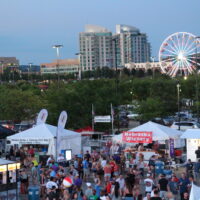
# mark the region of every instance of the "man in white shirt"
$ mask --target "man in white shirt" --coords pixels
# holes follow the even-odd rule
[[[145,190],[146,193],[151,193],[154,185],[154,180],[153,182],[152,178],[150,174],[147,174],[147,178],[145,180],[144,178]]]
[[[103,161],[102,159],[101,164],[102,168],[104,168],[106,166],[107,162],[105,158],[103,158]]]
[[[58,162],[63,162],[65,159],[63,155],[61,154],[60,153],[57,159]]]
[[[50,162],[51,161],[55,160],[53,159],[53,155],[50,155],[50,156],[47,161],[46,164],[46,166],[48,166]]]
[[[125,185],[125,181],[123,175],[120,175],[119,178],[116,179],[116,182],[118,182],[120,187],[121,192],[123,192]]]
[[[55,181],[54,177],[52,177],[51,176],[50,181],[47,182],[46,187],[48,189],[52,189],[53,186],[55,186],[57,190],[58,188],[58,186],[56,182]]]

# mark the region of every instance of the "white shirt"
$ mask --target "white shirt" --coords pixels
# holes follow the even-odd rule
[[[55,182],[51,181],[48,181],[46,185],[47,190],[48,189],[52,189],[53,186],[55,186],[57,190],[58,186]]]
[[[49,163],[52,159],[50,156],[47,161],[46,165],[49,165]]]
[[[144,181],[145,185],[145,191],[150,193],[152,190],[154,183],[152,179],[148,178],[147,177]]]
[[[102,168],[104,168],[106,166],[107,162],[106,160],[102,160],[101,163]]]
[[[60,161],[64,161],[64,157],[63,156],[59,156],[57,159],[58,163]]]
[[[120,186],[120,189],[123,189],[125,186],[125,182],[124,178],[120,179],[119,177],[117,180],[116,178],[116,182],[118,182]]]

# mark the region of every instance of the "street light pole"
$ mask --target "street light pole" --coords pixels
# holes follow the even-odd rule
[[[29,63],[28,72],[28,82],[29,80],[29,75],[30,77],[30,82],[32,82],[30,71],[32,67],[32,64],[34,63]]]
[[[178,124],[178,130],[180,130],[180,84],[178,81],[177,86],[177,97],[178,111],[178,122],[179,126]]]
[[[197,56],[198,52],[198,43],[200,43],[199,38],[200,40],[200,36],[196,36],[198,37],[195,37],[196,41],[196,54],[195,58],[196,62],[195,61],[196,69],[196,77],[195,75],[196,79],[196,101],[197,115],[197,121],[199,124],[199,92],[198,77],[198,64],[197,60],[198,62],[198,56],[197,58],[198,54]]]
[[[56,44],[58,45],[54,45],[51,47],[56,49],[57,62],[56,66],[57,70],[58,81],[58,85],[60,81],[60,76],[59,71],[60,73],[59,68],[59,62],[60,54],[59,49],[63,47],[63,45],[60,45]]]
[[[78,79],[81,80],[82,78],[82,69],[81,60],[81,56],[84,55],[84,54],[80,52],[81,53],[78,53],[74,54],[78,56],[79,63],[78,74]]]
[[[155,76],[155,73],[154,65],[155,61],[155,57],[153,57],[155,56],[151,57],[152,63],[153,61],[153,67],[152,68],[153,72],[152,70],[153,74],[152,72],[153,76],[153,80]]]

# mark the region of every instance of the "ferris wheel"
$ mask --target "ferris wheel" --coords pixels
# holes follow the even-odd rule
[[[200,64],[200,39],[198,38],[194,35],[190,33],[184,32],[178,32],[173,34],[166,38],[160,47],[159,54],[159,60],[162,73],[168,74],[169,76],[174,77],[178,74],[180,74],[186,76],[193,73]]]

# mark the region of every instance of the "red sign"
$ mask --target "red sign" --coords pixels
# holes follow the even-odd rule
[[[145,131],[141,132],[143,131],[137,132],[130,132],[128,131],[126,132],[127,131],[123,132],[123,141],[129,143],[152,143],[152,132],[147,132]]]

